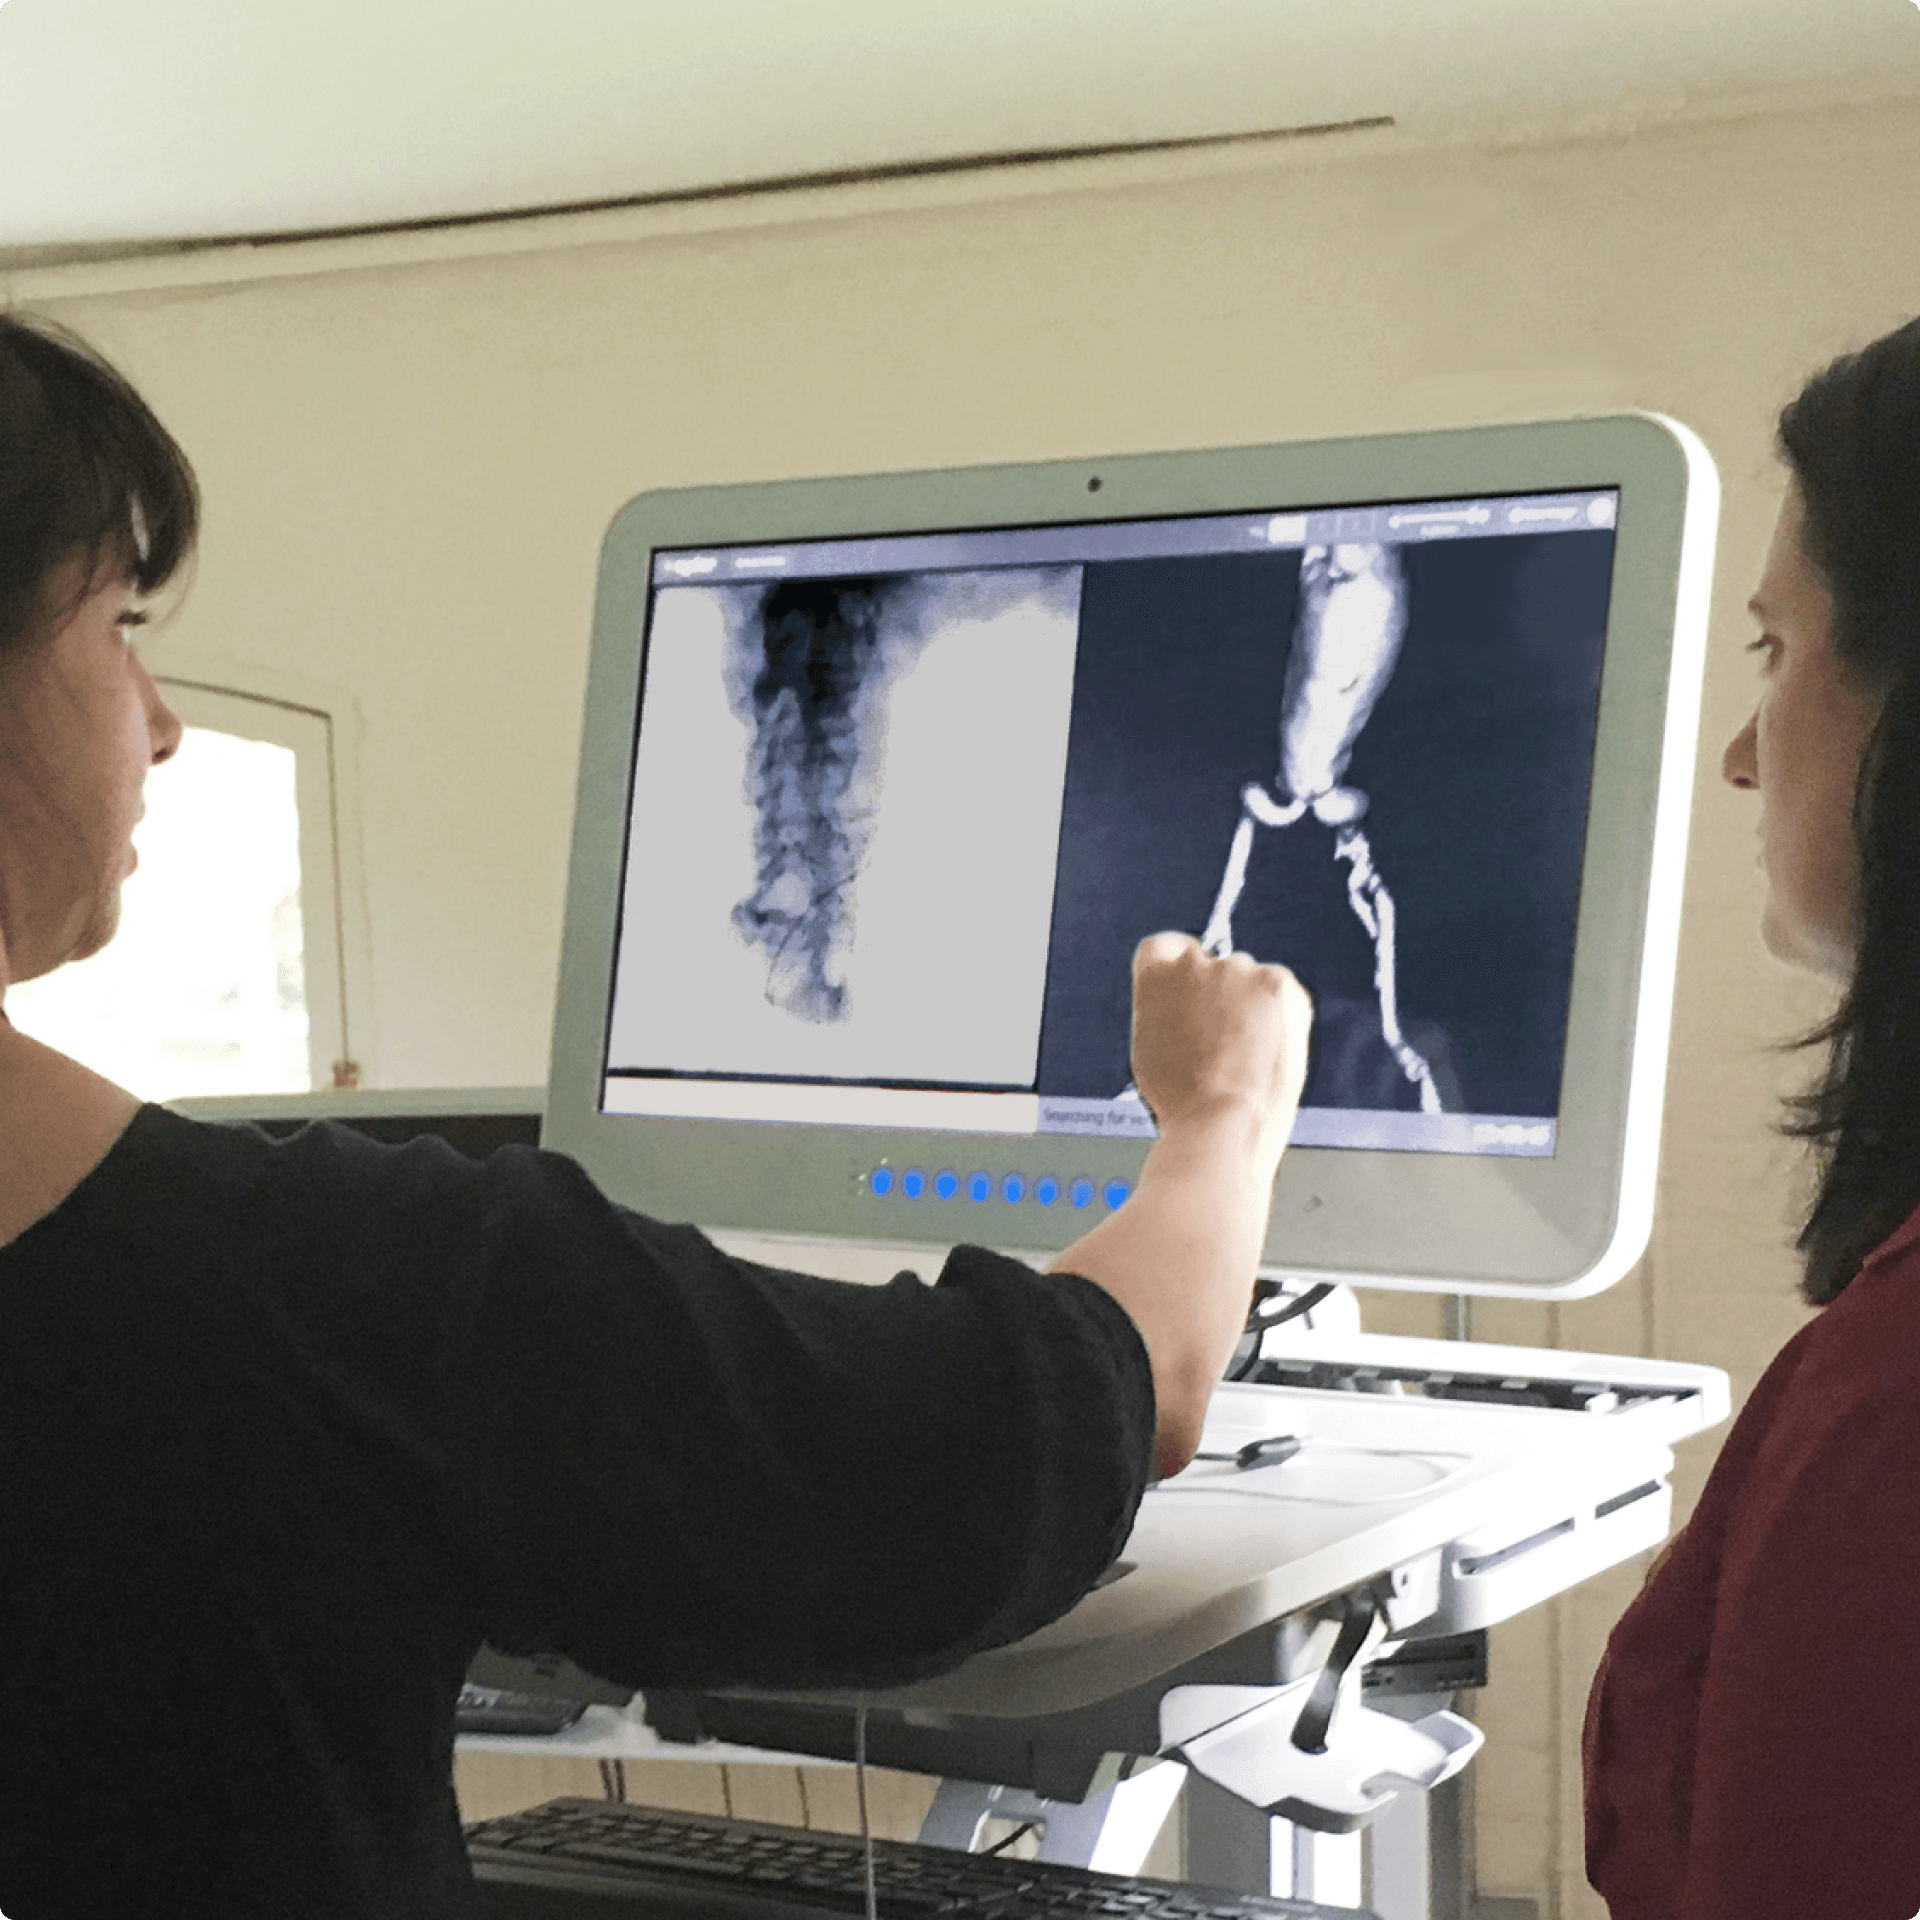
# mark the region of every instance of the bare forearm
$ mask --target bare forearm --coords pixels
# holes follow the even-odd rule
[[[1132,1053],[1136,1083],[1160,1130],[1132,1197],[1053,1264],[1103,1286],[1131,1315],[1148,1350],[1157,1398],[1156,1473],[1163,1478],[1181,1469],[1197,1450],[1208,1402],[1244,1325],[1271,1207],[1273,1182],[1302,1090],[1312,1009],[1304,988],[1285,968],[1257,963],[1244,953],[1210,956],[1188,935],[1164,932],[1142,941],[1135,954]]]
[[[1229,1108],[1214,1116],[1184,1122],[1154,1143],[1134,1192],[1124,1205],[1052,1262],[1054,1270],[1077,1273],[1103,1287],[1130,1313],[1148,1349],[1157,1397],[1156,1477],[1166,1477],[1186,1464],[1198,1446],[1207,1403],[1243,1330],[1268,1221],[1278,1153],[1260,1116]]]

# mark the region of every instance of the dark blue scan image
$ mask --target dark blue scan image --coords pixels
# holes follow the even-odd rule
[[[1613,543],[1610,531],[1405,545],[1406,630],[1396,664],[1355,742],[1344,780],[1364,794],[1372,862],[1394,900],[1398,1019],[1406,1042],[1424,1057],[1445,1110],[1542,1117],[1557,1113]],[[1272,788],[1278,773],[1278,727],[1301,590],[1298,552],[1111,563],[1086,569],[1038,1090],[1057,1097],[1111,1099],[1127,1082],[1131,952],[1142,936],[1167,926],[1201,934],[1214,908],[1249,782]],[[1415,1111],[1421,1095],[1382,1036],[1376,946],[1349,899],[1349,867],[1333,857],[1338,831],[1312,814],[1254,834],[1231,926],[1236,948],[1292,966],[1316,997],[1306,1105]]]

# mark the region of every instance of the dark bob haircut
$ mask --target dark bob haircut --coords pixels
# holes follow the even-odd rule
[[[1805,504],[1805,556],[1832,595],[1834,650],[1883,706],[1862,758],[1852,811],[1860,884],[1860,938],[1850,982],[1834,1016],[1800,1044],[1828,1047],[1826,1071],[1810,1090],[1791,1102],[1786,1132],[1813,1145],[1819,1183],[1798,1244],[1805,1263],[1800,1292],[1812,1305],[1828,1303],[1845,1288],[1867,1255],[1920,1205],[1920,320],[1915,320],[1819,372],[1781,415],[1778,441]]]
[[[185,455],[129,383],[76,337],[44,320],[0,312],[0,655],[45,635],[64,615],[49,598],[58,569],[78,563],[87,587],[124,572],[142,594],[153,592],[170,580],[194,548],[199,524],[199,490]]]

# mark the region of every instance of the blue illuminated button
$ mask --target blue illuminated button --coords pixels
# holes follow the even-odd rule
[[[915,1168],[906,1171],[902,1177],[901,1184],[903,1195],[908,1199],[918,1199],[923,1194],[926,1184],[926,1176],[922,1170]]]
[[[1090,1205],[1094,1197],[1094,1187],[1091,1180],[1083,1177],[1074,1180],[1071,1185],[1070,1194],[1073,1206],[1078,1210]]]
[[[1002,1180],[1002,1196],[1007,1204],[1017,1204],[1023,1199],[1025,1191],[1025,1182],[1022,1176],[1015,1174],[1009,1174]]]
[[[1111,1180],[1103,1188],[1103,1197],[1109,1210],[1116,1210],[1127,1200],[1130,1190],[1128,1183],[1122,1180]]]
[[[991,1176],[984,1172],[976,1172],[968,1179],[968,1193],[970,1200],[976,1203],[984,1203],[991,1197],[993,1184]]]
[[[1058,1180],[1050,1175],[1042,1177],[1036,1181],[1034,1191],[1035,1200],[1043,1207],[1051,1207],[1059,1197],[1060,1187]]]
[[[938,1197],[945,1200],[952,1200],[960,1189],[957,1175],[950,1170],[944,1170],[936,1176],[934,1184]]]
[[[891,1191],[894,1177],[890,1169],[883,1166],[874,1169],[870,1177],[870,1189],[876,1196],[884,1197]]]

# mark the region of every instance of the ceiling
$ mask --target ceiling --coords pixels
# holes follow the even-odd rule
[[[1374,0],[506,0],[0,0],[0,266],[206,241],[362,229],[652,198],[759,183],[1047,152],[1191,141],[1389,117],[1414,135],[1519,121],[1539,126],[1647,100],[1671,112],[1754,91],[1819,89],[1827,99],[1920,93],[1920,0]]]

